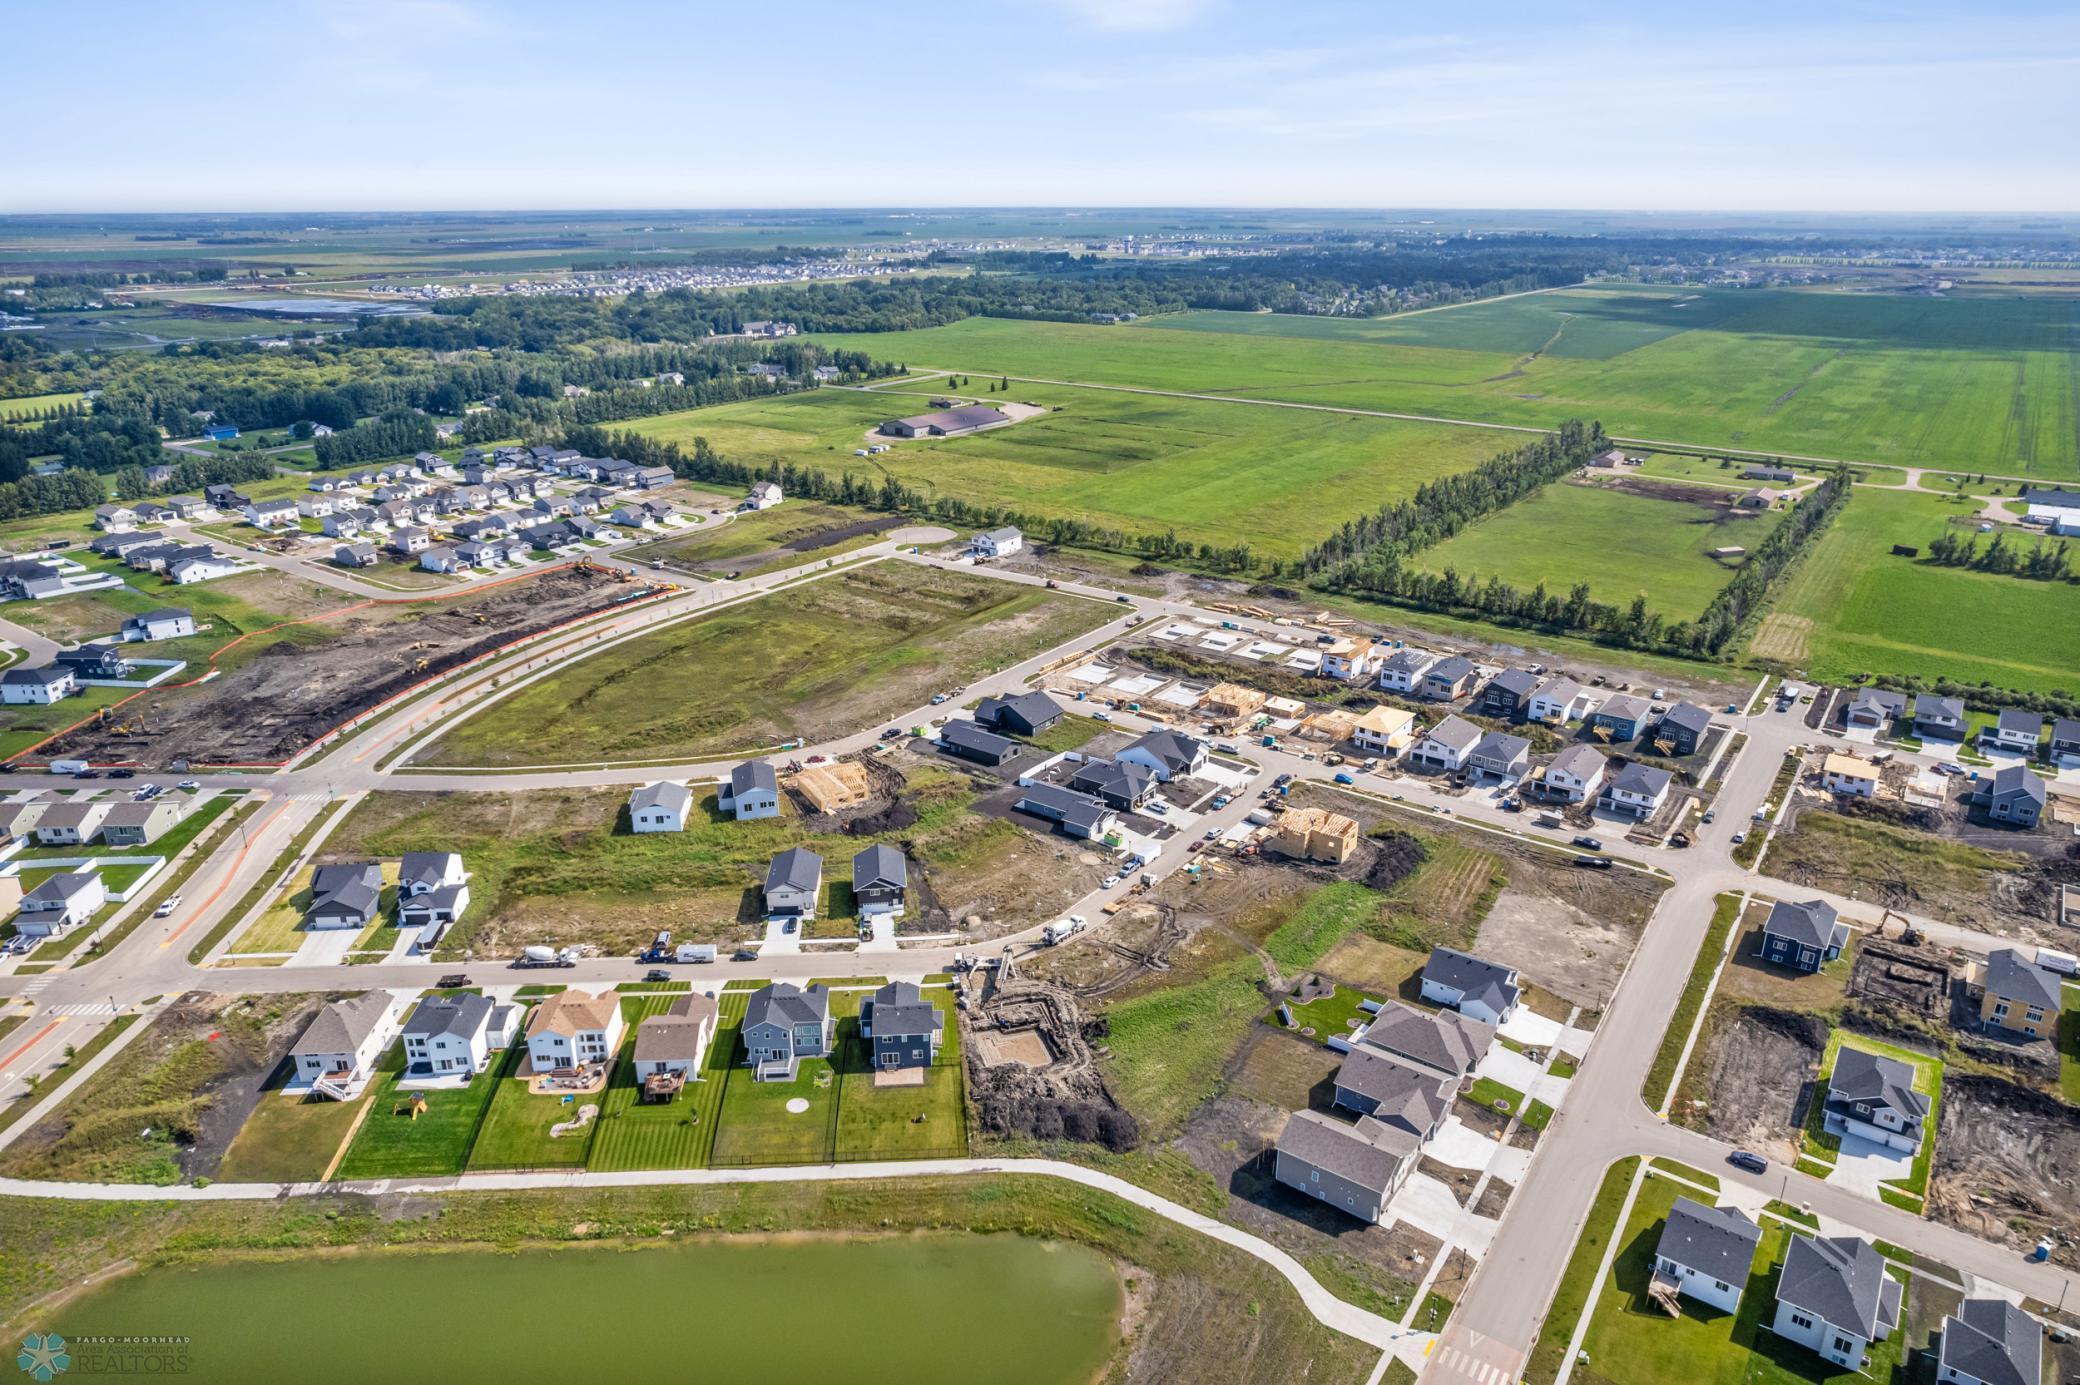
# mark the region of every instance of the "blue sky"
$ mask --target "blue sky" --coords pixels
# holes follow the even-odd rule
[[[1255,0],[988,0],[959,4],[424,0],[65,0],[13,0],[0,211],[937,205],[1276,205],[1890,211],[2073,210],[2080,191],[2080,9],[2069,4],[1493,3],[1438,5]]]

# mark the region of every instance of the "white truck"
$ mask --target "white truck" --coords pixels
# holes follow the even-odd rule
[[[2068,976],[2080,975],[2080,958],[2071,953],[2040,947],[2036,950],[2036,961],[2039,966],[2056,973]]]
[[[61,759],[50,762],[48,769],[52,775],[76,776],[87,772],[91,767],[90,762],[80,759]]]
[[[1054,921],[1046,925],[1043,931],[1043,942],[1049,946],[1057,945],[1081,930],[1084,922],[1080,917],[1072,917]]]
[[[718,957],[718,947],[713,944],[689,944],[680,944],[675,953],[675,961],[682,963],[714,963]]]
[[[548,967],[568,968],[576,966],[577,952],[576,948],[555,949],[547,946],[533,945],[525,948],[521,957],[513,965],[520,968],[539,968]]]

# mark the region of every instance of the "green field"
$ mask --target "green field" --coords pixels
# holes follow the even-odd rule
[[[1945,299],[1807,290],[1750,290],[1599,286],[1376,321],[1207,312],[1153,318],[1126,328],[978,319],[910,333],[836,336],[834,342],[910,364],[1030,377],[1401,411],[1486,422],[1550,426],[1571,417],[1599,418],[1613,435],[1722,447],[2058,477],[2080,474],[2074,357],[2080,300],[2038,296]]]
[[[1132,534],[1177,532],[1222,547],[1246,543],[1265,555],[1291,557],[1342,521],[1409,494],[1423,481],[1474,465],[1507,444],[1491,432],[1305,410],[1241,408],[1230,404],[1125,393],[1018,385],[1011,398],[1045,405],[1049,414],[963,438],[901,442],[871,459],[852,455],[882,420],[926,407],[919,396],[827,389],[775,399],[724,405],[638,421],[634,430],[687,446],[699,436],[730,460],[762,466],[776,462],[815,466],[832,475],[891,476],[926,493],[1084,521]],[[886,338],[874,338],[880,351],[895,349]]]
[[[723,1091],[737,1047],[738,1031],[749,993],[731,993],[719,997],[718,1025],[701,1067],[700,1080],[688,1083],[676,1099],[666,1104],[644,1105],[631,1066],[635,1027],[651,1015],[662,1013],[671,1003],[671,997],[629,997],[621,1002],[631,1030],[601,1103],[601,1112],[590,1153],[589,1168],[605,1171],[706,1167],[714,1137]]]
[[[343,1180],[460,1174],[468,1160],[480,1121],[503,1080],[525,1054],[525,1044],[517,1040],[508,1050],[493,1055],[489,1067],[461,1090],[423,1092],[427,1108],[415,1118],[409,1112],[410,1095],[394,1088],[403,1066],[401,1041],[385,1056],[383,1070],[364,1099],[373,1105],[336,1172]]]
[[[1106,622],[1115,612],[1101,604],[964,574],[880,563],[840,572],[621,644],[501,700],[461,722],[420,758],[436,765],[508,766],[636,759],[690,759],[850,731],[925,703],[931,694],[1014,664]]]
[[[1587,582],[1596,600],[1622,607],[1644,592],[1652,609],[1675,621],[1698,617],[1737,568],[1708,556],[1711,548],[1740,545],[1752,551],[1780,518],[1775,514],[1738,518],[1716,502],[1719,492],[1695,487],[1702,505],[1597,486],[1554,483],[1422,553],[1417,561],[1432,572],[1454,571],[1470,585],[1495,577],[1528,593],[1542,582],[1550,593],[1564,594],[1575,582]]]
[[[2075,688],[2073,671],[2080,666],[2080,599],[2071,585],[1943,567],[1891,554],[1893,543],[1925,549],[1953,518],[1977,510],[1936,495],[1862,487],[1793,574],[1750,648],[1751,655],[1781,659],[1823,681],[1910,674],[2039,691]]]
[[[0,399],[0,419],[12,418],[25,414],[29,414],[62,405],[77,403],[85,397],[83,392],[76,391]]]

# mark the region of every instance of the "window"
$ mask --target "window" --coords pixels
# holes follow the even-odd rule
[[[1838,1334],[1834,1340],[1834,1348],[1836,1352],[1846,1356],[1858,1352],[1858,1347],[1851,1340]]]
[[[2025,1021],[2032,1023],[2041,1022],[2045,1016],[2045,1012],[2041,1006],[2030,1005],[2025,1012]]]
[[[1814,1325],[1812,1319],[1798,1312],[1792,1312],[1790,1320],[1796,1326],[1802,1328],[1810,1328]]]
[[[2000,1000],[1995,1005],[1993,1011],[1993,1016],[1997,1019],[2003,1019],[2009,1014],[2009,1007],[2008,1002],[2004,1000]]]
[[[1728,1291],[1730,1287],[1726,1282],[1714,1280],[1715,1286],[1718,1291],[1723,1292]]]
[[[1310,1170],[1310,1181],[1316,1183],[1320,1183],[1320,1174],[1319,1170]]]

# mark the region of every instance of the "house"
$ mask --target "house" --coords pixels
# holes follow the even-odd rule
[[[2062,1002],[2060,976],[2027,959],[2016,949],[2006,948],[1991,952],[1975,979],[1982,992],[1979,1015],[1982,1025],[1996,1027],[2034,1038],[2055,1038]]]
[[[363,568],[376,565],[379,561],[379,554],[373,545],[363,542],[336,545],[331,560],[335,565],[351,568]]]
[[[332,497],[324,495],[312,495],[298,500],[295,504],[299,518],[309,518],[324,519],[335,514],[340,506]],[[377,498],[382,500],[382,494],[378,491]]]
[[[1835,907],[1821,900],[1803,902],[1779,901],[1774,904],[1763,925],[1760,950],[1762,960],[1810,974],[1819,970],[1822,965],[1839,957],[1849,939],[1849,927],[1840,921]]]
[[[673,781],[663,781],[643,786],[631,792],[627,803],[631,829],[634,833],[682,832],[693,803],[693,795],[686,785]],[[764,766],[770,774],[770,766]]]
[[[1679,702],[1663,715],[1653,732],[1655,749],[1665,756],[1688,757],[1698,752],[1711,725],[1711,714],[1707,709],[1688,702]]]
[[[1114,758],[1123,763],[1138,763],[1148,768],[1159,782],[1165,783],[1194,774],[1205,766],[1210,753],[1207,743],[1182,733],[1170,730],[1155,730],[1145,734],[1117,753]]]
[[[739,822],[779,816],[779,792],[776,773],[768,762],[754,759],[735,766],[727,779],[721,782],[718,792],[718,807]]]
[[[101,556],[120,558],[131,549],[166,542],[166,534],[156,531],[127,531],[102,535],[89,541],[89,550]]]
[[[618,1048],[626,1026],[618,994],[611,990],[594,994],[571,988],[545,998],[531,1010],[526,1026],[529,1071],[539,1075],[609,1063]]]
[[[1112,809],[1098,799],[1050,784],[1037,783],[1022,787],[1013,808],[1051,821],[1064,835],[1085,840],[1100,840],[1113,832],[1118,825]]]
[[[1528,769],[1530,744],[1526,738],[1501,732],[1490,732],[1483,736],[1468,754],[1464,763],[1467,769],[1503,779],[1520,777]]]
[[[1416,740],[1408,755],[1410,762],[1435,770],[1456,771],[1462,768],[1473,749],[1482,740],[1482,732],[1471,723],[1455,715],[1448,715],[1436,726]]]
[[[1606,742],[1627,742],[1635,740],[1645,729],[1652,705],[1645,699],[1621,693],[1607,700],[1590,715],[1589,724],[1593,733]]]
[[[300,519],[298,504],[295,500],[281,499],[252,502],[243,508],[243,517],[254,526],[262,528],[295,527]]]
[[[452,881],[409,895],[399,892],[397,914],[400,927],[419,930],[417,945],[423,952],[435,944],[443,931],[466,911],[471,896],[467,883]]]
[[[240,570],[238,562],[206,548],[192,548],[185,550],[167,566],[167,573],[176,585],[186,585],[233,575]]]
[[[1829,791],[1838,795],[1867,798],[1874,798],[1881,777],[1878,766],[1851,755],[1831,751],[1824,757],[1822,767],[1822,785]]]
[[[852,860],[852,888],[855,911],[863,920],[884,916],[899,918],[904,913],[907,889],[907,861],[900,849],[884,844],[876,844],[863,849]]]
[[[739,1032],[746,1051],[746,1064],[753,1067],[755,1080],[794,1080],[801,1059],[827,1056],[831,1050],[833,1026],[829,1008],[829,993],[823,986],[814,985],[805,990],[786,982],[767,985],[751,995]]]
[[[1422,971],[1421,994],[1425,1000],[1448,1007],[1483,1023],[1501,1025],[1515,1010],[1522,992],[1517,970],[1448,947],[1438,946],[1433,949]]]
[[[177,795],[167,795],[144,801],[126,801],[110,806],[100,825],[100,838],[108,846],[143,846],[155,842],[183,820],[186,814],[186,801]]]
[[[234,426],[226,424],[208,426],[203,430],[201,436],[205,441],[218,442],[233,440],[239,436],[239,430]]]
[[[2047,758],[2054,764],[2064,764],[2070,760],[2080,759],[2080,719],[2060,717],[2053,722],[2051,736],[2047,748]]]
[[[1392,754],[1407,748],[1414,739],[1414,714],[1404,709],[1377,704],[1365,712],[1353,728],[1350,740],[1362,750],[1379,754]]]
[[[1966,716],[1962,699],[1921,693],[1914,699],[1913,718],[1915,732],[1921,739],[1937,739],[1961,741],[1965,736]]]
[[[398,891],[401,898],[420,896],[440,889],[465,884],[470,877],[460,854],[453,852],[431,851],[404,852],[399,869]]]
[[[1673,778],[1668,770],[1633,762],[1625,765],[1611,775],[1598,801],[1599,808],[1643,820],[1652,816],[1664,802]]]
[[[237,491],[233,484],[208,484],[204,489],[204,498],[207,505],[218,510],[235,512],[242,511],[246,505],[251,504],[250,498]]]
[[[945,1012],[924,997],[917,984],[891,981],[862,1001],[859,1018],[859,1037],[872,1045],[871,1063],[878,1070],[892,1070],[930,1067],[937,1060],[945,1031]]]
[[[702,1067],[718,1023],[718,1003],[706,995],[690,994],[676,998],[662,1013],[648,1017],[637,1025],[632,1057],[632,1075],[642,1087],[645,1100],[667,1100],[685,1081],[694,1079]]]
[[[19,839],[26,839],[35,825],[52,806],[65,800],[52,793],[49,797],[24,801],[0,802],[0,844]]]
[[[1993,726],[1982,728],[1980,739],[1982,748],[2026,755],[2035,755],[2044,729],[2045,717],[2018,709],[2001,709]]]
[[[420,565],[423,569],[439,573],[450,573],[463,570],[469,566],[456,546],[436,545],[425,550],[420,555]]]
[[[138,513],[135,507],[123,504],[106,504],[96,508],[94,521],[96,528],[109,533],[123,533],[134,529],[138,521]]]
[[[1436,656],[1414,648],[1402,648],[1391,655],[1380,666],[1377,682],[1382,689],[1407,694],[1417,694],[1427,670],[1437,662]]]
[[[647,528],[656,527],[673,513],[671,507],[660,502],[646,501],[627,501],[616,507],[608,517],[614,525],[629,528]],[[573,532],[577,532],[575,518],[569,525]]]
[[[1385,660],[1387,650],[1371,639],[1340,638],[1321,648],[1319,672],[1324,676],[1344,681],[1370,683],[1376,680],[1378,669]]]
[[[1844,1045],[1838,1050],[1826,1093],[1823,1121],[1826,1132],[1839,1136],[1853,1135],[1911,1155],[1919,1148],[1929,1107],[1928,1098],[1913,1089],[1915,1070],[1904,1061]]]
[[[1274,1175],[1276,1182],[1336,1207],[1365,1222],[1377,1222],[1416,1164],[1420,1141],[1369,1116],[1350,1124],[1318,1111],[1304,1110],[1293,1113],[1277,1139]]]
[[[1228,682],[1221,682],[1208,689],[1198,705],[1198,711],[1210,720],[1223,721],[1239,721],[1253,716],[1266,706],[1269,699],[1259,690]]]
[[[883,436],[909,439],[923,437],[954,437],[1012,422],[1010,415],[994,407],[983,405],[966,405],[882,422],[877,430]]]
[[[747,320],[742,323],[740,330],[741,335],[758,338],[777,338],[797,335],[798,330],[797,325],[787,321]]]
[[[1025,749],[1018,742],[985,730],[974,721],[962,719],[949,720],[941,729],[936,742],[943,753],[986,765],[997,766],[1017,757]]]
[[[970,552],[979,558],[989,559],[1002,558],[1021,551],[1023,547],[1023,534],[1017,527],[1004,526],[977,534],[971,542]]]
[[[59,651],[53,657],[53,663],[59,666],[71,668],[78,679],[120,679],[126,677],[135,670],[116,645],[96,643]]]
[[[1530,698],[1541,685],[1538,677],[1522,669],[1508,668],[1499,673],[1487,683],[1481,692],[1476,710],[1492,716],[1522,720],[1528,713]]]
[[[1679,1196],[1671,1207],[1656,1246],[1652,1290],[1690,1297],[1729,1314],[1735,1313],[1761,1239],[1761,1228],[1735,1207],[1711,1207],[1687,1196]]]
[[[29,937],[50,937],[87,920],[107,902],[106,888],[96,872],[58,872],[48,876],[22,896],[15,922],[18,933]]]
[[[1738,509],[1749,511],[1769,511],[1783,498],[1783,493],[1773,488],[1761,487],[1750,491],[1739,497],[1735,503]]]
[[[403,1025],[404,1079],[460,1078],[465,1082],[488,1066],[491,1052],[504,1050],[514,1038],[519,1019],[516,1006],[499,1004],[479,994],[453,991],[421,999]]]
[[[1795,473],[1787,469],[1767,466],[1752,466],[1740,473],[1739,479],[1746,481],[1756,481],[1776,485],[1791,485],[1796,483],[1797,478]]]
[[[377,517],[374,510],[364,507],[347,507],[334,510],[323,518],[320,529],[324,536],[340,539],[352,539],[374,524]]]
[[[1061,722],[1065,710],[1045,693],[1030,692],[1006,697],[987,697],[977,704],[974,715],[976,721],[999,733],[1030,737],[1042,734]]]
[[[1547,679],[1534,690],[1525,709],[1526,719],[1552,725],[1563,725],[1579,716],[1588,701],[1587,690],[1572,679],[1556,676]]]
[[[1861,729],[1886,730],[1906,715],[1907,700],[1904,694],[1881,688],[1862,688],[1848,703],[1842,713],[1845,726]]]
[[[126,618],[120,628],[123,639],[153,642],[188,636],[196,633],[196,623],[189,608],[163,608],[151,612]]]
[[[412,556],[422,553],[432,545],[432,536],[428,530],[417,527],[408,526],[399,529],[390,536],[388,547],[393,551],[406,556]]]
[[[1990,820],[2026,828],[2036,827],[2045,812],[2048,803],[2045,781],[2026,765],[2012,764],[1997,771],[1976,796]]]
[[[0,674],[0,702],[22,705],[51,705],[78,691],[79,685],[73,669],[60,665],[53,664],[30,668],[15,666]]]
[[[1336,863],[1345,861],[1361,839],[1358,824],[1351,818],[1316,808],[1289,808],[1279,813],[1273,821],[1267,845],[1282,854],[1299,859]]]
[[[1367,1048],[1425,1066],[1458,1080],[1470,1076],[1494,1038],[1495,1026],[1453,1010],[1430,1011],[1397,1000],[1384,1006],[1353,1039],[1354,1047]],[[1351,1105],[1339,1097],[1340,1104]]]
[[[287,1089],[306,1088],[313,1095],[336,1100],[354,1099],[372,1075],[387,1037],[386,1021],[393,1006],[388,992],[372,991],[325,1004],[290,1048],[289,1055],[293,1069]]]
[[[1085,762],[1068,781],[1068,787],[1075,792],[1096,798],[1118,811],[1129,812],[1139,809],[1157,787],[1154,775],[1140,763],[1093,760]]]
[[[1477,677],[1477,669],[1468,659],[1455,655],[1438,660],[1424,671],[1416,691],[1423,698],[1435,701],[1452,701],[1466,694]]]
[[[765,877],[763,893],[765,911],[769,917],[811,919],[817,915],[821,890],[823,861],[819,855],[805,848],[795,847],[781,852],[772,859]]]
[[[781,487],[772,481],[761,481],[753,484],[746,500],[741,508],[757,511],[771,508],[781,503],[784,497]]]
[[[74,800],[51,805],[40,818],[33,830],[37,843],[43,846],[84,845],[93,841],[112,805],[106,803]]]
[[[2043,1327],[2019,1306],[1998,1298],[1965,1298],[1956,1313],[1943,1318],[1937,1355],[1937,1380],[1944,1385],[2038,1385],[2043,1378]]]
[[[1540,783],[1542,793],[1548,798],[1569,803],[1579,803],[1598,793],[1605,777],[1607,765],[1606,757],[1592,745],[1585,743],[1573,743],[1562,749],[1546,767]]]
[[[1860,1370],[1869,1345],[1887,1338],[1899,1325],[1903,1284],[1886,1272],[1884,1259],[1871,1243],[1854,1237],[1826,1238],[1799,1234],[1791,1238],[1776,1289],[1777,1309],[1770,1330],[1849,1370]]]
[[[2080,491],[2044,489],[2031,489],[2024,492],[2022,497],[2027,507],[2027,523],[2046,525],[2050,533],[2057,535],[2080,535]]]
[[[306,911],[306,924],[311,929],[364,928],[376,918],[383,884],[382,868],[376,861],[319,865],[313,873],[310,889],[311,902]]]

